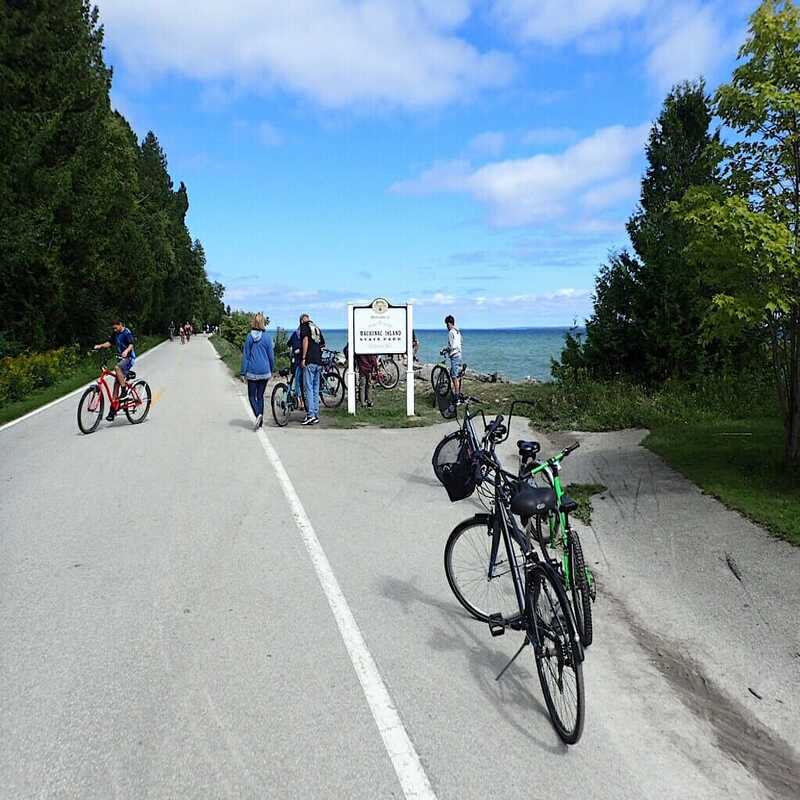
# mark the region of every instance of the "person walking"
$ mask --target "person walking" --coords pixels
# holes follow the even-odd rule
[[[460,398],[461,390],[462,343],[462,338],[460,330],[455,325],[455,321],[453,315],[448,315],[445,319],[445,324],[448,330],[448,341],[447,352],[450,362],[450,373],[454,397],[457,402]]]
[[[299,324],[297,328],[288,339],[288,346],[290,354],[290,367],[292,386],[293,392],[299,401],[301,410],[305,408],[302,387],[302,381],[303,373],[301,365],[301,356],[302,342],[300,332],[300,327],[304,315],[301,315]]]
[[[254,430],[258,430],[263,425],[264,395],[267,383],[271,377],[275,362],[273,343],[271,338],[265,334],[266,322],[262,313],[258,313],[252,319],[251,330],[248,334],[244,344],[240,375],[243,380],[247,380],[249,401],[255,418]]]
[[[303,370],[305,397],[307,415],[302,425],[312,425],[319,424],[320,383],[322,368],[322,350],[325,345],[325,340],[321,330],[310,318],[308,314],[303,314],[300,319],[301,355],[301,366]]]

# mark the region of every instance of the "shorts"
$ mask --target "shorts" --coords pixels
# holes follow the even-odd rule
[[[133,366],[133,360],[130,356],[123,359],[118,362],[117,367],[121,370],[122,374],[126,377],[131,370]]]
[[[456,378],[460,377],[461,370],[462,364],[461,355],[457,356],[450,356],[450,374],[452,378]]]

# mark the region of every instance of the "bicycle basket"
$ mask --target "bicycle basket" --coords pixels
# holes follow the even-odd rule
[[[443,449],[436,471],[437,476],[447,491],[450,501],[454,502],[468,498],[474,493],[476,487],[475,476],[474,459],[467,444],[462,442],[458,449],[454,460],[446,460],[445,450],[452,453],[452,449],[448,447]]]

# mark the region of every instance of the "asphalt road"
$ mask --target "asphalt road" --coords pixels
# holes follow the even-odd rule
[[[548,722],[532,658],[521,658],[500,683],[493,679],[519,645],[518,634],[495,639],[462,612],[445,583],[441,557],[448,530],[475,510],[472,500],[451,505],[430,472],[430,452],[445,428],[398,431],[266,428],[266,436],[286,472],[283,483],[243,409],[241,391],[203,337],[166,345],[138,363],[155,394],[150,419],[138,427],[121,419],[86,437],[76,429],[76,396],[0,433],[0,798],[398,798],[415,794],[397,778],[398,753],[385,746],[369,699],[306,546],[303,518],[286,498],[287,479],[311,526],[434,795],[441,799],[574,796],[587,800],[638,798],[797,798],[800,794],[798,678],[800,674],[800,555],[701,494],[637,445],[637,435],[588,436],[565,470],[575,479],[601,479],[609,488],[583,541],[600,579],[595,641],[586,660],[587,716],[584,737],[573,749],[562,745]]]

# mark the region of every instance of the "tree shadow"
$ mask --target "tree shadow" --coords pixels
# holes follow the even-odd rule
[[[488,635],[487,625],[471,618],[457,603],[447,603],[423,591],[412,581],[404,581],[393,576],[384,576],[377,587],[380,594],[401,606],[405,615],[417,613],[413,607],[419,603],[432,609],[442,617],[443,625],[434,625],[429,645],[435,651],[460,653],[474,681],[488,701],[510,726],[544,750],[555,755],[565,755],[569,748],[559,740],[555,743],[541,739],[517,720],[519,709],[530,712],[550,728],[550,718],[546,708],[535,693],[540,687],[538,675],[532,661],[533,653],[524,651],[499,681],[494,678],[508,663],[509,658],[506,654],[490,649],[481,633]],[[517,632],[518,644],[522,643],[522,634]]]

